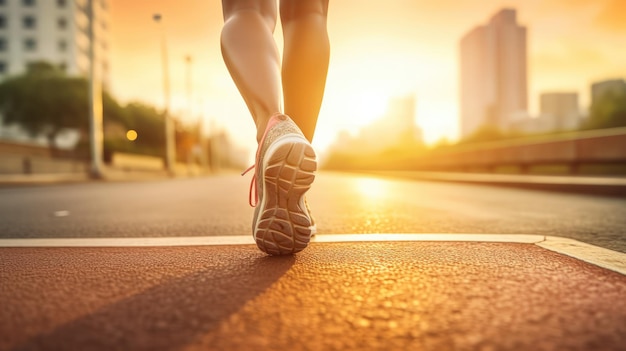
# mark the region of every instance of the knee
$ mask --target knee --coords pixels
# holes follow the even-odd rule
[[[264,21],[272,30],[275,26],[277,18],[277,12],[276,5],[274,0],[222,0],[222,6],[224,21],[228,23],[228,20],[244,13],[252,13],[261,17]]]
[[[290,22],[312,17],[322,18],[326,20],[328,9],[328,0],[280,0],[280,10],[281,20],[283,24]]]

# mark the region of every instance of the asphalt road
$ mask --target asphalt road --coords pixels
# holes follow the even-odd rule
[[[533,245],[516,243],[441,242],[315,243],[297,255],[269,257],[252,245],[225,246],[69,248],[0,248],[0,350],[342,350],[624,350],[626,337],[626,276]]]
[[[7,301],[0,310],[0,350],[113,349],[150,350],[174,349],[197,350],[364,350],[448,350],[622,350],[626,333],[626,276],[532,244],[475,242],[392,242],[314,243],[297,255],[271,258],[252,245],[137,247],[0,247],[0,301]],[[625,252],[626,199],[598,197],[483,186],[440,183],[321,172],[308,199],[318,221],[319,237],[327,233],[509,233],[548,234],[568,237]],[[252,210],[247,204],[249,177],[226,174],[204,178],[133,182],[95,182],[0,189],[0,232],[2,237],[111,237],[249,235]]]
[[[320,234],[369,233],[476,233],[499,234],[537,234],[567,237],[626,253],[626,199],[460,184],[429,182],[320,172],[308,197]],[[149,181],[143,182],[96,182],[8,188],[0,188],[0,238],[138,237],[236,235],[249,235],[253,210],[247,203],[249,179],[232,173],[203,178]]]

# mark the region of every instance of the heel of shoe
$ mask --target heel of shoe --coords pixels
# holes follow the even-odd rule
[[[311,236],[311,222],[306,209],[301,207],[301,200],[314,181],[317,164],[315,152],[308,142],[282,142],[269,154],[263,174],[263,194],[258,223],[254,232],[258,248],[271,255],[280,255],[296,253],[307,247]]]

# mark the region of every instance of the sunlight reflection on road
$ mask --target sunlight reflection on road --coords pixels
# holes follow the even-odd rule
[[[354,180],[354,185],[358,193],[366,200],[379,200],[387,195],[390,191],[389,187],[389,183],[383,180],[374,178],[358,178]]]

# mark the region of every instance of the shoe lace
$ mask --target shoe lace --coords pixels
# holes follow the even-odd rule
[[[256,163],[259,159],[260,148],[264,141],[267,133],[271,128],[279,122],[279,119],[276,117],[282,116],[286,118],[286,116],[280,113],[276,113],[271,116],[269,120],[264,134],[259,143],[259,148],[257,149],[256,160],[255,164],[254,164],[241,173],[242,177],[243,176],[256,167]],[[259,201],[258,196],[258,191],[256,186],[256,175],[253,174],[250,185],[249,194],[249,203],[251,207],[256,207]],[[252,198],[252,194],[254,190],[254,204]]]
[[[251,207],[256,207],[258,203],[258,192],[256,186],[256,177],[254,173],[253,175],[250,183],[249,194],[249,203]],[[248,168],[243,172],[242,171],[241,176],[243,176],[255,168],[256,164],[254,164]],[[252,200],[252,195],[254,191],[254,204]]]

